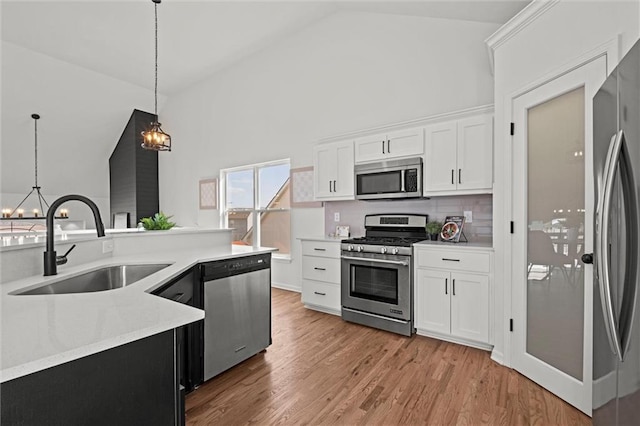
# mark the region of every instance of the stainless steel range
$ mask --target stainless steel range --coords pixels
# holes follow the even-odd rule
[[[427,239],[425,227],[429,215],[401,214],[378,214],[365,216],[365,237],[341,240],[341,285],[342,319],[408,336],[413,335],[413,281],[412,244]]]

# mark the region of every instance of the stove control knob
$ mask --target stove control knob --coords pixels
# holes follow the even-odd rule
[[[353,245],[349,245],[347,249],[348,251],[352,251],[354,250],[354,246]]]
[[[392,254],[398,254],[399,250],[397,247],[394,247],[392,250]]]
[[[382,247],[381,249],[381,253],[383,254],[387,253],[387,249],[386,247]]]
[[[364,249],[365,248],[361,245],[360,244],[357,248],[358,253],[359,252],[362,252]]]

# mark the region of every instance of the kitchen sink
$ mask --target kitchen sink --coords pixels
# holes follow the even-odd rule
[[[105,267],[51,283],[24,291],[19,291],[12,294],[19,295],[67,294],[72,293],[81,293],[105,291],[124,287],[140,280],[171,265],[169,264],[133,264],[129,265],[117,265]]]

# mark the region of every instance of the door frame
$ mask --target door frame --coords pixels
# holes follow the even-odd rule
[[[601,56],[514,100],[513,108],[514,120],[517,126],[513,150],[513,163],[519,172],[513,174],[514,186],[518,185],[522,189],[513,201],[514,215],[523,218],[514,225],[514,246],[512,272],[512,306],[515,307],[511,352],[513,367],[523,374],[587,414],[591,414],[592,366],[592,345],[593,267],[587,264],[583,279],[583,299],[582,343],[583,359],[580,367],[582,378],[577,379],[527,351],[527,333],[528,287],[527,272],[528,210],[527,185],[528,180],[527,135],[527,113],[529,109],[581,88],[584,90],[584,106],[580,113],[585,117],[584,128],[584,171],[585,185],[584,189],[585,215],[584,252],[592,252],[594,235],[592,225],[595,214],[593,180],[588,177],[593,176],[592,133],[588,130],[593,128],[592,109],[592,98],[606,78],[606,59]]]
[[[513,236],[509,231],[510,222],[523,222],[526,218],[514,216],[514,193],[521,188],[514,188],[513,181],[514,168],[512,164],[513,154],[513,137],[509,133],[509,122],[513,122],[514,116],[514,100],[519,97],[560,77],[602,56],[606,57],[606,64],[607,74],[610,74],[619,62],[619,50],[620,42],[619,38],[614,38],[577,57],[537,79],[505,95],[501,100],[504,107],[504,116],[508,122],[503,124],[501,130],[506,132],[504,138],[506,143],[502,144],[502,149],[495,149],[495,162],[504,164],[502,184],[503,190],[503,216],[505,223],[501,225],[494,223],[494,229],[498,226],[505,226],[506,232],[502,233],[499,243],[502,247],[503,259],[501,270],[503,295],[496,294],[496,301],[498,306],[503,305],[502,316],[497,318],[499,328],[494,332],[498,333],[502,332],[504,345],[502,353],[494,351],[492,358],[508,367],[512,367],[512,349],[513,345],[512,336],[509,325],[516,307],[512,303],[512,267],[514,259],[513,252],[514,245]]]

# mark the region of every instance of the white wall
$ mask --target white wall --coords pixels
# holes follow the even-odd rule
[[[162,210],[173,215],[179,224],[218,225],[218,211],[198,210],[198,179],[217,176],[222,168],[291,157],[292,167],[312,165],[312,144],[322,138],[375,126],[493,103],[493,82],[483,40],[498,28],[495,24],[352,12],[338,12],[278,44],[169,99],[161,114],[163,126],[173,137],[173,152],[160,155],[160,205]],[[298,209],[292,215],[293,237],[322,234],[324,219],[321,209]],[[299,288],[299,243],[295,240],[292,250],[293,262],[282,268],[274,267],[274,282]]]
[[[511,98],[522,89],[562,68],[567,64],[605,43],[620,36],[620,59],[639,37],[639,6],[637,0],[619,2],[611,1],[579,1],[565,0],[557,3],[497,49],[495,53],[495,151],[494,220],[495,279],[494,323],[495,335],[494,358],[503,359],[509,364],[509,348],[505,346],[508,330],[508,315],[510,311],[511,279],[511,265],[509,255],[511,251],[511,239],[508,224],[510,220],[523,220],[511,217],[511,167],[509,125],[511,121]],[[609,70],[616,65],[610,64]]]
[[[1,53],[2,103],[0,161],[0,202],[3,208],[13,208],[31,189],[34,183],[34,124],[30,114],[38,113],[42,116],[38,123],[38,180],[46,200],[50,203],[60,195],[75,193],[87,196],[98,203],[107,226],[109,222],[109,177],[108,160],[134,108],[153,111],[153,92],[145,89],[3,41]],[[69,207],[71,219],[85,219],[90,227],[93,222],[89,209],[80,205]],[[26,213],[37,207],[33,195],[25,205]]]

